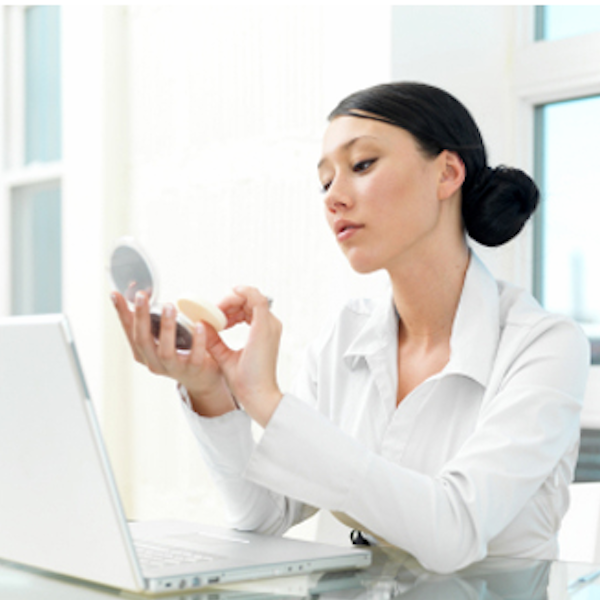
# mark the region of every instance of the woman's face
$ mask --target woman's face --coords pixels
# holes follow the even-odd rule
[[[322,158],[319,164],[319,177],[324,190],[326,217],[339,245],[355,270],[364,274],[382,268],[389,270],[407,260],[413,260],[440,241],[436,233],[440,227],[441,201],[447,190],[443,186],[449,152],[443,152],[435,158],[426,157],[411,134],[401,128],[370,119],[347,116],[340,116],[331,121],[324,136]]]

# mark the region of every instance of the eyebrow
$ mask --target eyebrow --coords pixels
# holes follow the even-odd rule
[[[341,146],[340,150],[347,152],[354,144],[361,140],[369,138],[370,139],[378,139],[374,136],[370,135],[362,135],[353,138]],[[327,158],[323,157],[317,164],[317,169],[320,169],[322,165],[326,162]]]

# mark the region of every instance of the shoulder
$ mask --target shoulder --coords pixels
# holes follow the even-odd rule
[[[588,341],[581,328],[574,320],[567,316],[551,312],[542,307],[538,301],[527,291],[504,281],[497,281],[499,295],[500,323],[502,328],[522,331],[523,335],[533,334],[556,328],[570,332],[573,337]]]
[[[512,336],[525,337],[534,336],[544,331],[555,329],[559,329],[569,333],[572,337],[584,341],[587,345],[587,339],[580,326],[573,320],[567,316],[551,312],[544,308],[530,292],[509,282],[495,278],[482,261],[473,253],[472,267],[469,271],[465,285],[465,289],[469,283],[470,296],[469,313],[477,312],[480,317],[497,323],[501,337],[508,333]],[[485,312],[486,307],[492,309]]]
[[[498,281],[501,335],[499,352],[503,350],[516,354],[526,353],[531,357],[552,357],[560,360],[565,367],[572,368],[576,365],[590,365],[590,342],[580,326],[572,319],[564,315],[554,313],[544,309],[530,293],[506,282]]]

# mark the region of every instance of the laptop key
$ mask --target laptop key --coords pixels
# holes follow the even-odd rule
[[[143,566],[149,568],[160,568],[164,566],[173,566],[208,561],[212,560],[212,557],[189,549],[183,549],[157,543],[145,541],[136,541],[135,544],[137,556]]]

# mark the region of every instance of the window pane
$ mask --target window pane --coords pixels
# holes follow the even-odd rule
[[[11,205],[12,269],[12,314],[52,313],[61,311],[61,194],[59,182],[19,187],[13,190]]]
[[[61,105],[60,82],[60,8],[56,6],[34,6],[26,9],[25,22],[25,163],[55,161],[61,159]]]
[[[536,7],[536,40],[553,40],[585,34],[600,30],[600,5],[552,5]]]
[[[544,305],[550,310],[569,315],[583,324],[591,335],[596,336],[595,329],[600,323],[600,271],[597,266],[600,253],[600,237],[597,232],[600,219],[600,190],[596,183],[598,168],[597,141],[600,136],[600,97],[589,98],[550,104],[538,108],[536,132],[538,141],[536,172],[542,192],[541,210],[537,223],[537,262],[538,272],[537,292]]]

